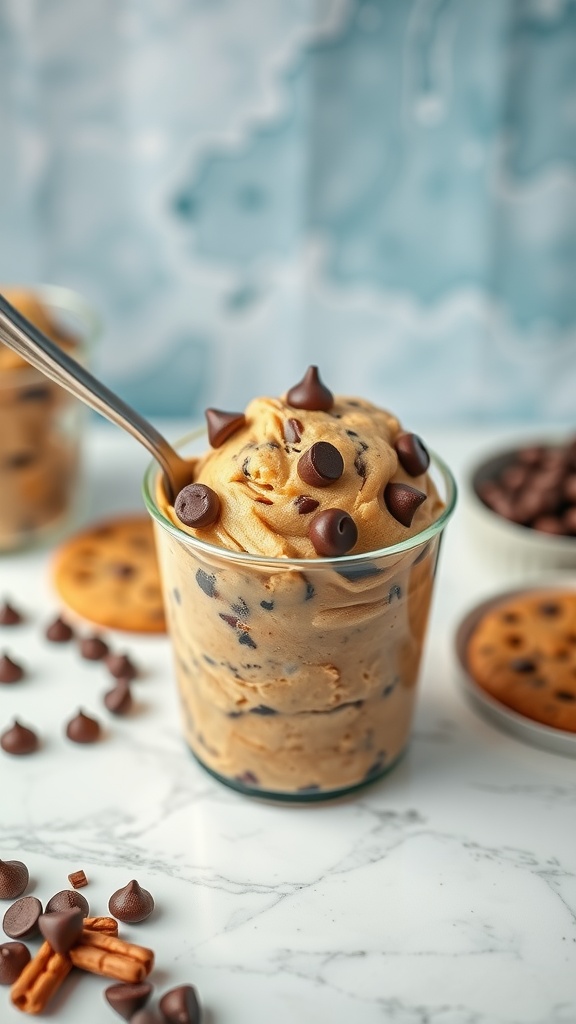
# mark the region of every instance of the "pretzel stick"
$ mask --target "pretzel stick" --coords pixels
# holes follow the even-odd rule
[[[69,952],[70,959],[75,966],[87,971],[122,981],[132,983],[143,980],[150,972],[154,964],[154,955],[151,950],[137,945],[125,942],[111,935],[84,929],[80,941]]]
[[[118,932],[118,923],[114,918],[108,917],[86,917],[84,920],[84,928],[87,929],[112,935],[117,936]]]
[[[10,995],[12,1003],[21,1011],[31,1014],[38,1014],[44,1009],[49,1000],[56,992],[72,968],[71,958],[66,954],[59,954],[54,952],[48,942],[44,942],[37,954],[26,966],[12,987]]]

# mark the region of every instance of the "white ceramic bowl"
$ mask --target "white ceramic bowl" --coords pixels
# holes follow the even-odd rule
[[[463,504],[469,530],[476,548],[483,558],[516,579],[543,571],[576,570],[576,537],[547,534],[510,521],[488,507],[479,497],[477,489],[481,483],[495,479],[503,469],[512,462],[518,450],[533,445],[555,448],[568,441],[566,437],[540,438],[533,441],[529,440],[487,455],[471,468],[464,482]]]

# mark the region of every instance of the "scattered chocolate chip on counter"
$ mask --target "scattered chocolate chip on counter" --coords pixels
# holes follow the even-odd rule
[[[81,936],[83,928],[84,916],[79,908],[73,908],[62,911],[54,911],[41,915],[38,920],[38,926],[42,935],[56,953],[66,954]]]
[[[138,673],[135,665],[127,654],[109,654],[106,658],[106,664],[111,675],[117,679],[121,678],[130,681],[136,677]]]
[[[130,683],[125,679],[117,681],[116,685],[103,696],[104,703],[107,709],[112,713],[116,715],[125,715],[130,711],[133,703],[130,687]]]
[[[14,941],[0,944],[0,985],[11,985],[15,982],[31,959],[30,953],[28,949],[22,942]]]
[[[105,998],[109,1004],[124,1020],[132,1021],[135,1014],[145,1006],[153,991],[153,985],[147,982],[132,983],[120,983],[109,986],[104,993]]]
[[[66,643],[72,640],[74,636],[74,632],[72,628],[62,617],[58,616],[47,628],[45,632],[46,639],[55,643]]]
[[[90,717],[80,710],[76,716],[69,721],[66,727],[66,736],[72,741],[79,744],[90,744],[96,742],[100,738],[101,732],[101,727],[97,720]]]
[[[86,875],[84,871],[81,869],[69,874],[68,877],[69,882],[75,890],[79,888],[84,887],[88,884],[88,880]]]
[[[165,1022],[154,1012],[148,1009],[144,1009],[136,1012],[130,1019],[130,1024],[165,1024]]]
[[[16,901],[6,912],[3,919],[3,930],[10,938],[18,940],[34,938],[38,933],[38,921],[43,912],[41,901],[32,896],[26,896]]]
[[[0,899],[5,900],[11,900],[15,899],[23,894],[29,882],[29,871],[26,865],[22,861],[14,860],[4,861],[0,860]]]
[[[61,890],[50,898],[46,906],[46,913],[48,914],[66,911],[76,909],[82,912],[83,917],[89,916],[89,905],[84,895],[74,890]]]
[[[106,658],[109,653],[109,648],[107,643],[98,635],[91,636],[82,638],[80,642],[80,654],[83,659],[93,661],[98,661]]]
[[[136,880],[131,880],[126,886],[116,891],[109,900],[108,909],[113,916],[124,923],[139,923],[148,918],[154,909],[154,900],[150,892],[142,888]]]
[[[29,728],[22,725],[19,721],[15,719],[13,725],[0,735],[0,747],[7,753],[14,756],[28,755],[36,751],[39,746],[39,742],[37,734]]]
[[[159,1002],[159,1006],[167,1024],[200,1024],[201,1018],[201,1009],[196,990],[192,985],[180,985],[166,992]]]
[[[0,607],[0,626],[13,626],[21,624],[23,620],[23,616],[13,604],[11,604],[7,599]]]
[[[0,683],[10,684],[18,682],[24,678],[24,671],[22,667],[11,659],[7,654],[3,654],[0,658]]]

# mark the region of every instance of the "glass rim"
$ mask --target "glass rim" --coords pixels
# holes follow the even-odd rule
[[[102,329],[102,322],[100,316],[84,297],[74,290],[64,286],[42,283],[30,285],[26,284],[2,282],[3,287],[17,288],[37,295],[46,306],[70,313],[85,324],[85,331],[82,336],[73,338],[82,356],[91,352]],[[0,372],[0,390],[24,386],[28,383],[34,383],[46,376],[33,366],[25,365],[12,367],[4,372]]]
[[[394,545],[366,552],[340,556],[334,558],[326,557],[311,558],[277,557],[241,551],[234,551],[202,540],[180,529],[160,511],[154,495],[155,484],[160,468],[155,460],[149,463],[143,479],[142,492],[145,505],[152,518],[176,538],[206,556],[218,557],[227,561],[242,563],[253,563],[261,567],[266,565],[279,569],[289,566],[308,571],[318,568],[329,568],[354,565],[363,562],[405,553],[429,541],[441,532],[453,513],[457,497],[457,486],[453,474],[445,462],[433,451],[429,449],[431,462],[440,473],[446,489],[445,506],[440,516],[424,530]],[[206,429],[201,427],[189,433],[175,443],[176,450],[206,434]]]

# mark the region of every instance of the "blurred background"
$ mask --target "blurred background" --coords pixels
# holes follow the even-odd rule
[[[574,422],[576,383],[576,0],[97,0],[0,0],[0,279],[4,282],[50,282],[75,288],[94,304],[105,321],[96,368],[125,398],[150,415],[199,416],[207,404],[239,409],[255,393],[282,393],[314,361],[333,390],[365,395],[395,408],[406,422]]]

